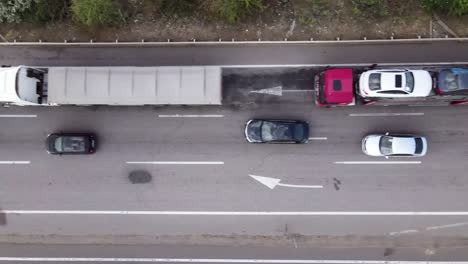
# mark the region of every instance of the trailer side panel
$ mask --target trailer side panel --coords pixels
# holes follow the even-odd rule
[[[182,104],[191,105],[221,105],[221,68],[213,66],[203,67],[52,67],[48,68],[48,104],[63,105],[156,105],[173,104],[178,105]]]

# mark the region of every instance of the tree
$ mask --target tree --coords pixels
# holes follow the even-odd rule
[[[18,23],[22,21],[22,16],[25,11],[31,8],[31,6],[38,0],[3,0],[1,1],[0,2],[0,22],[13,23]]]
[[[430,11],[438,11],[446,13],[453,15],[460,16],[468,14],[468,0],[421,0],[424,7]]]
[[[40,24],[45,23],[52,21],[59,21],[65,18],[69,8],[69,2],[64,0],[35,0],[32,4],[30,8],[25,11],[22,16],[24,21],[26,21]]]
[[[371,18],[384,17],[388,15],[389,14],[388,7],[388,1],[386,0],[352,0],[353,10],[352,8],[353,13],[359,16],[367,18]]]
[[[73,19],[77,22],[86,26],[92,29],[102,25],[115,25],[125,21],[125,18],[120,8],[115,1],[111,0],[73,0],[72,7]]]
[[[224,19],[231,23],[233,23],[246,16],[256,11],[260,11],[264,9],[263,0],[207,0],[205,4],[207,4],[210,11],[220,16]]]

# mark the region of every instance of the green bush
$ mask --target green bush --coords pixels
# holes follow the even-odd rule
[[[171,15],[176,14],[180,16],[188,16],[194,14],[194,9],[196,8],[197,4],[196,0],[162,0],[161,3],[161,9],[163,13]]]
[[[23,17],[23,13],[32,7],[31,6],[38,0],[1,0],[0,3],[0,22],[5,23],[3,22],[10,23],[17,23],[21,22]]]
[[[422,5],[427,9],[430,11],[440,11],[444,13],[447,13],[451,15],[460,16],[468,14],[468,0],[421,0]]]
[[[262,11],[265,7],[262,0],[205,0],[203,4],[207,6],[208,11],[217,15],[231,23],[236,22],[245,17],[254,13],[255,12]]]
[[[335,19],[338,12],[339,7],[334,5],[333,3],[327,0],[292,0],[291,2],[293,5],[295,14],[301,24],[306,25],[311,27],[324,20]]]
[[[36,0],[27,11],[24,12],[23,17],[24,21],[29,21],[35,23],[44,23],[52,21],[59,21],[65,18],[67,14],[69,6],[69,2],[65,0]]]
[[[351,0],[353,7],[352,12],[359,17],[370,18],[386,17],[389,13],[389,9],[387,0]]]
[[[73,14],[73,19],[77,22],[86,26],[92,29],[102,25],[116,25],[125,21],[125,17],[121,9],[116,1],[110,0],[73,0],[71,9]]]

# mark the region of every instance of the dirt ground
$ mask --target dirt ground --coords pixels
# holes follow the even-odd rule
[[[168,41],[190,41],[194,39],[201,41],[236,40],[295,40],[333,40],[339,38],[343,40],[360,39],[389,39],[392,35],[395,39],[425,37],[468,37],[468,16],[462,17],[440,17],[444,27],[428,13],[420,7],[417,0],[406,0],[403,7],[390,6],[388,14],[380,18],[369,17],[364,14],[357,14],[353,11],[350,0],[328,0],[325,5],[310,7],[310,0],[290,0],[279,2],[273,1],[267,2],[269,6],[263,13],[241,21],[235,24],[207,19],[202,15],[196,14],[188,17],[156,16],[143,11],[132,15],[125,26],[100,28],[94,31],[86,30],[75,24],[70,19],[61,23],[53,23],[41,26],[25,23],[13,25],[0,24],[0,33],[5,41],[34,41],[63,42],[64,40],[76,42],[100,41],[104,42],[115,41]]]

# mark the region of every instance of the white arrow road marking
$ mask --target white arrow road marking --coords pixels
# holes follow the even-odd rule
[[[376,117],[383,116],[422,116],[425,114],[423,113],[353,113],[348,115],[351,117],[369,117],[378,116]]]
[[[249,175],[249,176],[266,186],[271,189],[273,189],[277,186],[280,186],[294,188],[323,188],[323,186],[321,185],[300,185],[286,184],[280,183],[281,180],[276,178],[260,176],[253,175]]]
[[[225,163],[222,161],[127,161],[126,164],[141,164],[160,165],[222,165]]]
[[[420,231],[412,229],[407,229],[409,230],[405,230],[394,232],[390,232],[389,235],[392,236],[398,236],[402,235],[411,234],[417,233]]]
[[[33,118],[37,117],[37,115],[0,115],[0,117],[11,118],[18,118],[20,117]]]
[[[462,223],[446,224],[447,225],[431,226],[424,229],[428,231],[435,230],[451,228],[466,226],[468,225],[468,222],[460,222]]]
[[[303,90],[286,89],[286,90],[281,87],[283,86],[275,86],[275,87],[263,89],[255,90],[250,91],[249,93],[268,94],[270,95],[281,96],[284,94],[282,93],[293,92],[312,92],[315,90],[311,89],[301,89]]]
[[[363,264],[466,264],[466,262],[458,261],[414,261],[382,260],[322,260],[316,259],[312,260],[302,259],[233,259],[187,258],[139,258],[109,257],[0,257],[0,262],[16,262],[20,261],[27,262],[101,262],[131,262],[160,263],[268,263],[277,264],[281,263],[286,264]]]
[[[397,236],[407,234],[417,233],[423,231],[431,231],[443,229],[453,228],[467,226],[468,224],[468,222],[460,222],[462,223],[446,224],[447,225],[430,226],[419,230],[413,229],[398,231],[389,233],[390,236]]]

